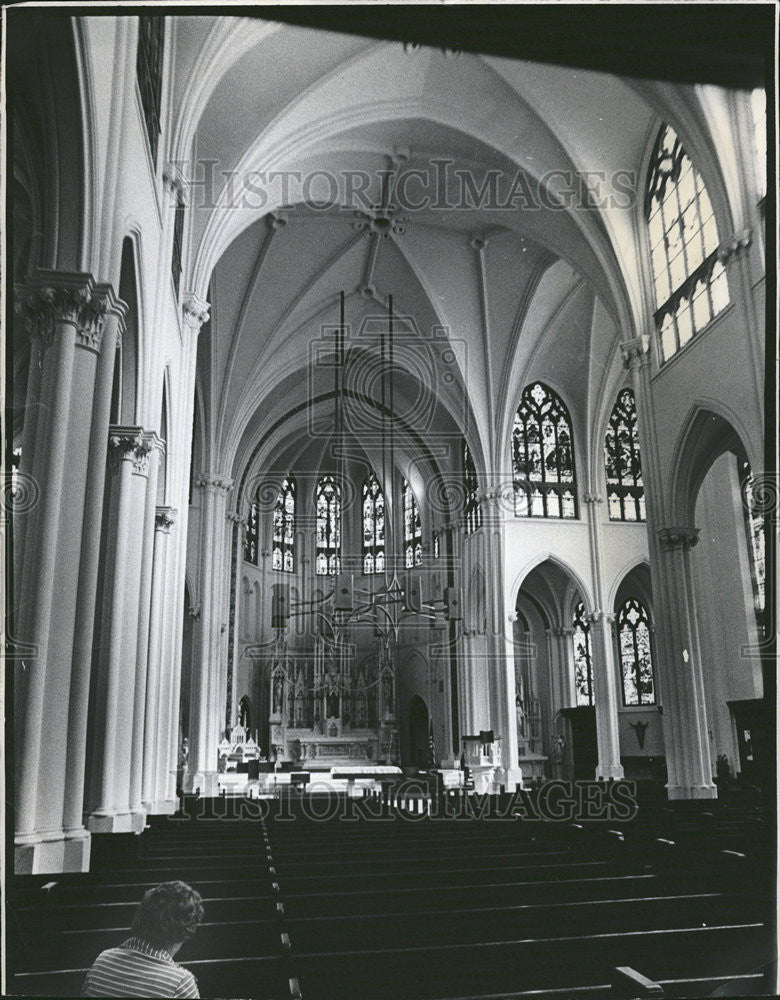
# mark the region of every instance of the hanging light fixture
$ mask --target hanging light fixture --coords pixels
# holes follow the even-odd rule
[[[280,653],[286,656],[284,633],[287,617],[310,617],[319,624],[321,632],[338,656],[341,666],[350,647],[347,638],[351,629],[359,625],[371,625],[379,639],[379,672],[393,661],[392,651],[397,642],[401,625],[410,620],[431,622],[433,627],[444,628],[445,620],[459,618],[459,602],[451,600],[427,603],[422,600],[420,574],[407,570],[400,579],[394,558],[385,560],[384,584],[378,590],[356,587],[352,573],[342,571],[339,562],[332,589],[323,597],[291,602],[286,614],[274,619]],[[387,340],[383,331],[379,340],[382,366],[381,395],[382,432],[382,472],[385,488],[393,483],[395,444],[393,358],[393,300],[389,295]],[[343,290],[340,294],[340,321],[335,335],[334,424],[338,483],[343,485],[345,473],[343,370],[344,366],[345,298]],[[395,531],[385,532],[395,550]],[[389,459],[389,475],[385,464]]]

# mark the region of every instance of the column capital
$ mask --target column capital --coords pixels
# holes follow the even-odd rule
[[[122,324],[128,306],[115,295],[113,288],[107,284],[97,284],[90,274],[78,272],[64,272],[38,269],[30,284],[15,288],[16,301],[15,309],[32,335],[41,339],[46,347],[52,341],[57,324],[67,324],[75,327],[77,344],[96,353],[100,351],[105,321],[108,315],[116,315]]]
[[[649,335],[642,335],[638,337],[620,344],[620,348],[625,367],[632,371],[640,369],[648,364]]]
[[[587,621],[592,625],[599,626],[602,622],[602,621],[608,625],[614,624],[615,618],[615,614],[611,612],[607,612],[597,608],[596,610],[587,614],[586,617]]]
[[[584,503],[591,505],[595,505],[603,503],[603,497],[597,493],[588,492],[584,494],[583,499]]]
[[[721,243],[717,252],[718,259],[725,267],[734,260],[744,255],[751,244],[752,238],[752,234],[750,229],[746,229],[732,235]]]
[[[220,491],[226,493],[232,489],[234,482],[231,478],[218,474],[207,473],[203,472],[198,476],[196,481],[197,485],[209,491],[214,492]]]
[[[694,547],[697,543],[700,529],[693,527],[666,527],[658,530],[657,534],[662,548],[667,551],[671,551],[679,549],[687,550]]]
[[[185,181],[181,169],[175,164],[170,163],[163,169],[163,183],[165,190],[171,194],[177,201],[180,199],[184,202],[185,190]]]
[[[195,333],[196,337],[199,333],[201,328],[209,319],[210,304],[192,292],[188,292],[184,294],[182,304],[182,313],[184,324]]]
[[[240,514],[234,511],[229,511],[226,515],[227,520],[241,528],[246,528],[247,524],[247,519],[242,517]]]
[[[560,638],[573,636],[575,630],[571,627],[555,627],[549,630],[553,635]]]
[[[512,482],[490,484],[477,494],[479,501],[490,514],[498,514],[508,510],[514,513],[514,486]]]
[[[155,510],[155,530],[168,534],[174,522],[177,514],[177,510],[171,507],[165,506],[158,506]]]
[[[109,428],[109,453],[112,463],[118,464],[125,460],[133,461],[134,472],[142,475],[148,473],[149,457],[153,444],[148,433],[141,426],[121,426],[115,425]]]

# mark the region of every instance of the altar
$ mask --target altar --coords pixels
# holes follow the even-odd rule
[[[289,752],[293,759],[302,766],[309,765],[322,768],[348,763],[368,764],[376,760],[377,741],[375,734],[355,734],[339,737],[316,736],[309,732],[299,735],[294,731],[287,733]]]
[[[392,662],[372,657],[360,663],[346,655],[345,649],[328,644],[319,636],[315,638],[313,655],[291,655],[282,643],[277,650],[269,675],[269,757],[276,762],[310,770],[323,771],[335,766],[393,764],[398,759],[398,738],[395,710],[395,672]]]

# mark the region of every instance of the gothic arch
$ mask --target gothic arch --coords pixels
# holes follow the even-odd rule
[[[529,563],[528,562],[516,576],[510,588],[510,593],[515,601],[518,593],[529,574],[537,567],[548,561],[555,565],[567,575],[579,592],[587,611],[594,611],[594,605],[591,590],[586,584],[580,574],[576,571],[564,560],[551,552],[537,554]]]
[[[738,418],[720,402],[708,399],[695,400],[690,410],[673,450],[674,456],[670,479],[668,505],[673,525],[686,526],[694,525],[696,499],[702,482],[714,461],[728,450],[745,456],[754,469],[762,467],[760,457],[753,454],[745,443],[748,439]]]

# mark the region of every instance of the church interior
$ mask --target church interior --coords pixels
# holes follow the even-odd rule
[[[354,24],[294,7],[247,13],[7,11],[6,241],[8,552],[6,986],[16,996],[75,996],[97,952],[122,941],[140,895],[158,881],[181,878],[202,892],[206,920],[179,956],[207,996],[350,1000],[461,1000],[775,995],[775,725],[773,545],[777,487],[770,459],[766,318],[773,313],[774,185],[772,62],[723,37],[723,59],[680,41],[664,63],[563,44],[574,27],[536,10],[561,48],[512,41],[530,8],[511,5],[479,29],[465,10],[430,24],[360,8]],[[704,21],[706,6],[673,15],[682,37]],[[753,5],[755,37],[772,5]]]

